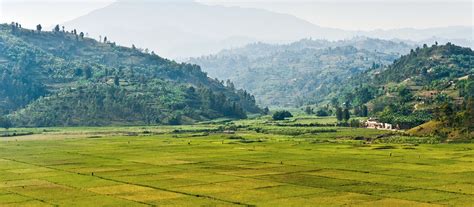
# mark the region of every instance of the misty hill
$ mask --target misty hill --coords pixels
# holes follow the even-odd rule
[[[278,45],[259,43],[236,49],[225,50],[215,55],[193,58],[188,61],[200,65],[210,76],[225,80],[230,79],[237,88],[243,88],[256,95],[259,104],[270,106],[299,106],[306,104],[318,103],[331,93],[334,84],[341,84],[351,76],[362,72],[372,67],[390,64],[403,54],[408,53],[413,46],[405,43],[359,37],[350,40],[330,42],[332,41],[306,39],[286,45]]]
[[[127,46],[134,44],[141,47],[152,49],[157,53],[166,57],[188,57],[214,53],[222,49],[246,44],[258,41],[272,42],[291,41],[312,36],[317,36],[323,38],[343,38],[348,36],[341,30],[318,27],[308,22],[290,15],[271,12],[265,10],[234,7],[212,6],[190,1],[161,1],[152,1],[140,0],[138,1],[120,1],[64,24],[69,28],[75,28],[89,32],[90,37],[97,38],[106,35],[112,40]]]
[[[84,37],[78,32],[72,33],[60,31],[50,32],[39,32],[5,24],[0,26],[0,115],[9,115],[18,126],[57,126],[131,124],[173,124],[186,123],[220,117],[230,117],[243,118],[247,112],[257,113],[261,110],[256,106],[253,96],[242,90],[238,91],[223,85],[218,81],[209,78],[197,65],[181,64],[161,58],[153,53],[147,53],[135,48],[121,47],[109,42],[102,43]]]
[[[442,27],[421,29],[407,28],[396,29],[382,30],[376,30],[365,32],[359,32],[358,34],[360,35],[377,38],[388,39],[395,39],[402,40],[405,42],[410,42],[422,45],[423,44],[432,44],[433,42],[437,42],[440,44],[445,44],[449,42],[457,45],[474,48],[474,41],[472,37],[472,31],[474,31],[474,27],[470,26],[449,26],[447,27]]]
[[[89,32],[88,36],[96,39],[106,36],[111,40],[125,46],[135,45],[142,48],[148,48],[165,57],[181,59],[191,57],[213,54],[225,49],[240,47],[250,43],[260,42],[286,44],[305,38],[310,38],[334,40],[340,40],[360,36],[366,36],[374,38],[390,39],[397,39],[401,41],[412,41],[416,44],[429,43],[436,41],[440,43],[451,42],[467,46],[473,46],[472,35],[472,27],[452,27],[421,29],[400,29],[365,31],[348,31],[337,29],[321,27],[291,15],[278,13],[260,9],[218,6],[212,6],[189,0],[178,0],[174,1],[160,0],[155,1],[143,0],[134,1],[120,0],[104,8],[98,9],[86,15],[65,23],[67,30],[76,29]]]

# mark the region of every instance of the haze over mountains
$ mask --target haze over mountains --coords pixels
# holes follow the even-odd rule
[[[104,8],[96,10],[86,15],[65,23],[66,28],[74,28],[88,33],[90,37],[97,38],[105,36],[121,45],[129,46],[133,44],[138,47],[150,49],[165,57],[178,59],[215,53],[223,49],[241,46],[259,41],[270,43],[287,43],[306,38],[310,38],[334,40],[345,39],[357,36],[366,36],[376,38],[406,40],[415,43],[432,43],[434,39],[442,43],[450,41],[456,44],[473,47],[472,26],[463,26],[423,29],[407,29],[377,30],[368,32],[362,31],[349,31],[333,28],[320,27],[307,21],[288,14],[283,14],[260,9],[221,6],[217,5],[207,5],[190,0],[170,1],[130,1],[120,0]]]
[[[315,40],[305,39],[294,43],[281,45],[260,43],[248,45],[244,47],[228,50],[224,50],[214,55],[188,59],[190,63],[200,65],[210,76],[224,80],[228,79],[235,83],[235,87],[246,89],[256,96],[257,102],[263,106],[275,106],[294,107],[321,102],[328,99],[338,85],[345,82],[352,76],[363,72],[373,67],[390,64],[402,55],[407,53],[416,46],[404,43],[377,39],[359,37],[350,40],[338,41]]]

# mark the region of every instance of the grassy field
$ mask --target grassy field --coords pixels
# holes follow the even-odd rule
[[[261,120],[236,121],[237,131],[226,134],[215,130],[223,127],[210,124],[193,126],[78,128],[14,129],[20,131],[33,131],[33,135],[0,138],[0,206],[224,206],[342,206],[471,206],[474,202],[474,162],[473,144],[423,144],[436,143],[434,138],[408,137],[398,135],[366,141],[357,138],[379,137],[388,133],[374,130],[329,127],[316,131],[322,127],[308,127],[274,126]],[[292,130],[301,133],[284,134],[279,131]],[[251,127],[256,127],[269,130],[258,133]]]

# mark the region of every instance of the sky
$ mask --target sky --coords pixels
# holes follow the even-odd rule
[[[214,5],[234,6],[255,8],[259,8],[281,13],[285,13],[293,15],[320,26],[352,30],[365,30],[407,28],[423,28],[465,25],[469,26],[473,25],[473,4],[471,0],[363,0],[258,0],[197,0],[203,3]],[[16,21],[21,23],[26,27],[33,28],[36,24],[41,23],[47,27],[76,18],[96,9],[106,6],[115,0],[0,0],[0,22],[7,22]]]

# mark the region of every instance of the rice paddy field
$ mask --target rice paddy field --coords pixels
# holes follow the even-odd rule
[[[408,137],[390,132],[362,129],[327,127],[308,127],[274,126],[270,123],[245,120],[229,127],[235,130],[220,130],[230,125],[204,124],[191,126],[75,128],[13,129],[20,136],[0,137],[0,206],[474,206],[474,144],[440,144],[432,137]],[[293,130],[289,135],[279,132]]]

